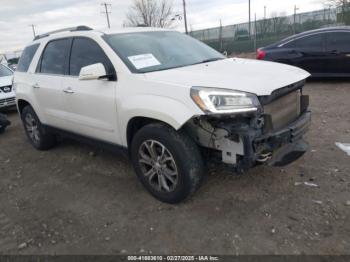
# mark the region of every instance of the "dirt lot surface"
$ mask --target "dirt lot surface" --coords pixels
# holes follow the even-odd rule
[[[226,171],[217,170],[210,173],[206,182],[193,198],[182,204],[174,206],[163,204],[151,197],[143,188],[134,174],[131,165],[125,157],[67,140],[51,151],[45,152],[36,152],[26,140],[16,112],[8,113],[13,124],[0,138],[0,253],[7,254],[190,254],[350,254],[350,158],[333,144],[337,141],[350,143],[350,84],[346,82],[312,82],[307,84],[306,92],[310,94],[313,113],[313,124],[307,138],[311,145],[310,151],[300,160],[285,168],[259,167],[242,176],[233,175]],[[314,183],[317,187],[305,185],[304,182]]]

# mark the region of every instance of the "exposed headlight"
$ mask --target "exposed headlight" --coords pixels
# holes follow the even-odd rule
[[[256,95],[249,93],[225,89],[221,89],[202,87],[193,87],[191,90],[191,96],[193,100],[203,111],[207,113],[211,113],[228,114],[256,112],[260,107],[260,103]]]

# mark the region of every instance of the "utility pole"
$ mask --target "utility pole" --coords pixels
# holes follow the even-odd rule
[[[32,27],[33,34],[34,38],[36,37],[35,26],[34,24],[29,25]]]
[[[251,0],[249,0],[249,37],[251,37]]]
[[[262,32],[260,32],[262,36],[263,37],[264,37],[267,30],[266,26],[267,10],[267,6],[264,6],[264,14],[263,27]]]
[[[254,50],[256,53],[257,49],[257,21],[256,14],[255,12],[254,23]]]
[[[108,27],[109,28],[110,28],[110,24],[109,15],[111,12],[107,9],[111,7],[111,4],[109,4],[105,2],[100,5],[104,6],[105,9],[106,10],[101,13],[107,14],[106,15]]]
[[[297,10],[299,10],[299,9],[295,4],[294,9],[294,34],[296,34],[296,20]]]
[[[184,19],[185,26],[185,30],[186,34],[188,34],[188,30],[187,19],[186,2],[187,1],[183,0]]]
[[[220,52],[223,52],[223,32],[222,21],[220,18],[220,29],[219,33],[220,43]]]

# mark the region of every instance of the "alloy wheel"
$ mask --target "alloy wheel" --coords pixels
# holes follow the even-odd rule
[[[36,120],[32,115],[33,114],[28,113],[25,117],[25,121],[24,122],[26,130],[29,136],[33,143],[38,144],[40,141],[40,134],[38,124]]]
[[[179,174],[178,173],[178,169],[174,158],[168,149],[161,143],[157,141],[153,140],[147,140],[140,145],[139,152],[139,163],[143,174],[147,179],[149,184],[156,190],[160,192],[170,193],[174,191],[178,183]]]

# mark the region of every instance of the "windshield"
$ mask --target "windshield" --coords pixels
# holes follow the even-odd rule
[[[11,70],[4,66],[0,64],[0,77],[10,76],[14,74],[13,73]]]
[[[103,36],[105,40],[120,57],[132,72],[137,73],[145,73],[181,67],[224,59],[225,57],[210,47],[184,34],[178,32],[164,31],[158,31],[156,32],[148,32],[128,33],[108,35]]]

